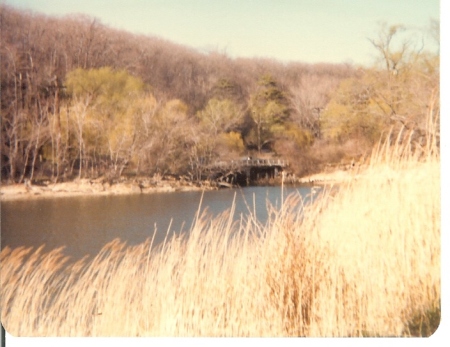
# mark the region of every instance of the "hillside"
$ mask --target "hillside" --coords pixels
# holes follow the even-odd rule
[[[54,181],[86,177],[133,175],[184,175],[194,180],[204,179],[204,165],[220,158],[234,158],[245,155],[282,157],[292,162],[291,171],[300,176],[321,171],[328,165],[364,160],[382,133],[401,124],[420,130],[418,137],[425,135],[423,116],[432,108],[433,113],[439,113],[439,55],[419,51],[413,46],[405,47],[401,58],[389,45],[390,40],[373,41],[374,46],[385,60],[372,69],[360,68],[345,64],[326,64],[284,63],[266,59],[233,59],[220,52],[202,52],[169,42],[161,38],[133,34],[106,26],[97,19],[81,15],[51,17],[36,13],[22,11],[1,4],[1,128],[2,179],[12,182],[48,178]],[[390,69],[393,61],[403,71],[393,81]],[[380,28],[380,38],[387,34],[396,39],[397,31]]]

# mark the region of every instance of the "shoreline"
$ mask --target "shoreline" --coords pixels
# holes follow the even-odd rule
[[[45,185],[29,184],[24,183],[20,184],[2,184],[0,187],[0,201],[30,200],[48,198],[73,197],[86,197],[142,194],[165,193],[189,191],[208,191],[221,189],[216,186],[212,185],[207,181],[196,183],[187,181],[169,180],[160,180],[156,182],[145,179],[139,182],[129,180],[112,184],[99,182],[94,180],[86,179],[77,179],[72,181],[57,183],[49,183]],[[311,175],[300,178],[288,184],[306,184],[333,185],[347,182],[358,177],[358,175],[351,171],[338,170],[331,172],[325,172]]]
[[[86,197],[124,195],[141,194],[164,193],[188,191],[194,191],[213,190],[218,189],[204,182],[197,184],[190,182],[182,182],[178,181],[162,180],[156,183],[139,183],[132,181],[126,181],[112,184],[96,182],[88,179],[78,179],[73,181],[57,183],[50,183],[46,185],[40,185],[21,183],[23,184],[2,184],[0,188],[0,201],[29,200],[48,198],[73,197]]]
[[[360,170],[356,171],[350,170],[337,170],[335,171],[325,172],[309,175],[298,179],[298,183],[303,184],[323,184],[328,185],[345,183],[353,180],[358,178],[361,172]]]

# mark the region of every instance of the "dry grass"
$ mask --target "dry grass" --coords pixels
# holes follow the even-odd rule
[[[327,191],[312,205],[305,204],[298,195],[286,198],[280,211],[273,209],[268,225],[259,225],[251,215],[237,223],[232,221],[233,210],[214,219],[199,216],[189,235],[171,238],[155,249],[151,240],[138,246],[130,247],[117,241],[110,243],[92,260],[68,264],[58,249],[45,255],[38,251],[4,248],[1,253],[1,317],[7,332],[17,336],[393,336],[430,335],[436,329],[440,314],[440,159],[438,151],[430,138],[427,147],[420,151],[411,151],[408,145],[386,144],[375,151],[368,169],[355,180],[340,187],[338,193]]]

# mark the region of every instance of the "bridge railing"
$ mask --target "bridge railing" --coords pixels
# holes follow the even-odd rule
[[[281,159],[238,159],[240,160],[218,161],[214,162],[212,166],[218,168],[228,168],[249,167],[270,167],[275,166],[284,167],[288,166],[288,161]]]

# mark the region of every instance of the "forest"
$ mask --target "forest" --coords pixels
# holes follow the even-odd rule
[[[84,178],[106,177],[116,179],[125,176],[156,175],[174,175],[196,180],[204,180],[206,167],[215,161],[238,158],[245,156],[282,158],[289,161],[291,171],[298,176],[319,172],[328,166],[348,162],[365,162],[382,135],[397,138],[408,135],[414,146],[422,146],[427,137],[427,121],[430,115],[440,123],[440,70],[439,49],[427,49],[429,41],[439,48],[439,21],[430,18],[429,27],[418,30],[395,24],[380,23],[378,32],[368,39],[377,58],[369,68],[350,64],[329,64],[285,63],[263,58],[230,58],[226,53],[214,51],[202,52],[155,37],[134,34],[106,26],[97,19],[82,15],[55,17],[16,9],[12,6],[0,5],[1,135],[1,180],[10,183],[47,179],[54,182]]]

